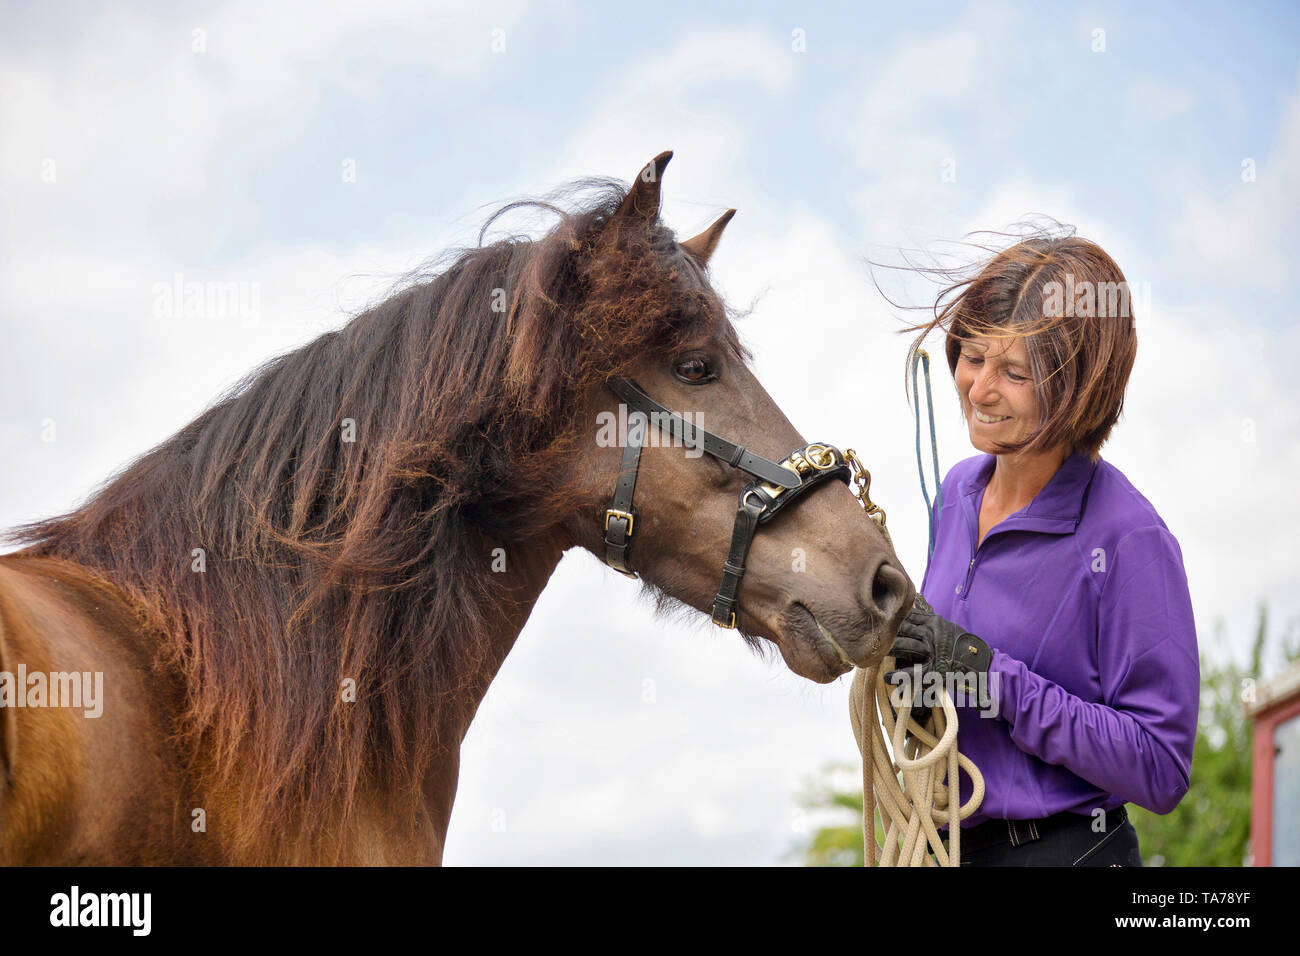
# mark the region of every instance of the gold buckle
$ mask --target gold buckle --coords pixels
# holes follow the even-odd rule
[[[626,533],[628,537],[632,537],[634,522],[634,517],[631,513],[611,508],[607,510],[605,516],[604,529],[607,534],[610,517],[621,517],[627,519],[628,525]]]
[[[730,622],[727,624],[718,624],[715,619],[714,623],[721,628],[726,629],[735,629],[736,625],[736,612],[733,610],[730,617]]]

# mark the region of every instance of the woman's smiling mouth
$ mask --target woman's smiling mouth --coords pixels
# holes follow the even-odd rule
[[[1007,420],[1012,416],[992,416],[986,415],[977,409],[973,409],[976,419],[980,422],[986,424],[994,424]]]

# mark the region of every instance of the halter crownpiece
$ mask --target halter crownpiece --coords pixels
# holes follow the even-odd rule
[[[722,581],[711,612],[714,623],[723,628],[735,628],[737,595],[750,546],[759,526],[771,520],[783,507],[812,488],[832,478],[843,480],[866,510],[884,529],[886,513],[869,499],[870,474],[852,449],[842,452],[832,444],[814,443],[795,450],[781,463],[774,462],[696,426],[659,403],[628,379],[614,378],[609,386],[641,420],[633,423],[631,414],[616,489],[604,517],[606,563],[627,576],[638,577],[628,562],[628,552],[638,513],[632,503],[646,429],[652,424],[737,469],[755,477],[742,489],[728,557],[724,561]]]

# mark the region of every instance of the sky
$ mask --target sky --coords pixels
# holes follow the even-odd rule
[[[1300,473],[1296,221],[1300,208],[1300,12],[1291,4],[741,3],[375,3],[39,4],[9,11],[0,41],[0,528],[70,509],[123,464],[174,432],[260,363],[336,327],[446,248],[473,244],[491,209],[589,175],[629,180],[659,151],[676,151],[663,183],[663,219],[685,239],[731,206],[740,210],[710,263],[714,287],[747,315],[737,323],[759,379],[803,435],[860,451],[904,565],[917,582],[925,571],[925,520],[903,374],[909,313],[887,302],[932,306],[934,285],[869,263],[951,262],[970,233],[1050,215],[1110,252],[1137,293],[1139,349],[1120,424],[1103,452],[1156,507],[1183,551],[1203,651],[1244,661],[1259,604],[1267,602],[1274,639],[1300,620],[1297,500],[1286,481]],[[815,686],[708,623],[654,621],[635,584],[576,550],[562,560],[467,736],[445,858],[447,864],[782,864],[817,820],[798,805],[805,784],[858,759],[847,716],[848,679]],[[935,396],[941,469],[972,455],[946,366],[936,363]],[[175,282],[236,283],[246,307],[229,314],[158,307]]]

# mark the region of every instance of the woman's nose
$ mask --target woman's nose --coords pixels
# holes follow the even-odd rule
[[[987,405],[990,399],[994,398],[992,387],[992,380],[986,367],[979,370],[975,376],[969,391],[969,399],[973,405]]]

